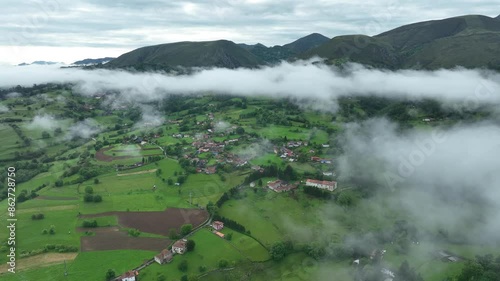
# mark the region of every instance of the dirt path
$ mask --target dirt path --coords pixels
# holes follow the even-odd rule
[[[157,171],[157,169],[153,169],[149,170],[135,172],[122,174],[117,174],[117,176],[122,176],[135,175],[142,174],[153,173]]]
[[[71,210],[76,209],[80,206],[76,205],[61,205],[59,206],[53,206],[41,207],[37,207],[25,209],[20,209],[16,211],[18,215],[19,214],[35,212],[43,212],[54,211]]]
[[[46,253],[24,258],[20,259],[16,261],[16,272],[22,270],[29,269],[37,267],[43,267],[62,263],[65,261],[70,261],[75,259],[78,253]],[[1,274],[6,273],[8,268],[8,264],[0,264],[0,270]]]

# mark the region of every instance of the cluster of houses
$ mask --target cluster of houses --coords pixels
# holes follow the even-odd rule
[[[243,159],[236,155],[228,152],[225,152],[224,149],[227,145],[232,144],[238,141],[238,139],[232,139],[221,142],[215,142],[211,140],[201,141],[196,141],[191,144],[196,148],[196,152],[193,154],[185,154],[183,158],[191,160],[191,163],[195,163],[197,173],[213,174],[217,172],[217,168],[216,165],[208,166],[207,167],[208,161],[197,157],[198,154],[208,152],[212,153],[215,157],[218,163],[228,163],[233,165],[236,167],[240,167],[248,164],[248,161]]]
[[[165,249],[161,251],[161,252],[154,257],[154,261],[161,265],[161,264],[170,263],[173,259],[174,254],[183,254],[186,252],[187,246],[187,241],[186,239],[183,239],[176,241],[172,246],[170,250],[169,249]]]
[[[321,158],[316,156],[313,156],[309,159],[314,162],[318,162],[322,164],[331,164],[332,162],[332,160],[328,159]]]

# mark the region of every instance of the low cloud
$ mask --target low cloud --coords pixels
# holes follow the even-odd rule
[[[223,121],[218,121],[214,126],[214,131],[218,133],[224,132],[231,127],[231,124],[227,122]]]
[[[415,222],[434,230],[439,227],[460,238],[475,242],[486,243],[498,240],[500,225],[496,215],[500,210],[500,175],[498,171],[500,164],[500,127],[496,124],[486,122],[472,125],[460,124],[450,128],[433,128],[432,130],[406,131],[401,132],[397,126],[384,119],[374,119],[361,124],[354,124],[348,127],[342,142],[346,153],[338,160],[340,177],[345,180],[354,180],[362,184],[399,192],[400,199],[390,203],[401,206],[415,218]],[[468,224],[468,232],[459,231]]]
[[[78,122],[70,127],[67,132],[65,138],[68,140],[76,138],[82,138],[87,139],[101,131],[96,121],[92,119],[86,119],[86,120]]]
[[[266,96],[275,98],[288,97],[302,105],[333,112],[337,110],[337,98],[344,96],[360,96],[371,95],[409,100],[417,100],[425,98],[432,98],[441,101],[446,105],[470,108],[485,104],[500,105],[500,75],[491,71],[461,69],[428,71],[408,70],[393,71],[367,68],[356,64],[351,64],[342,69],[315,63],[311,60],[291,63],[284,62],[277,66],[257,69],[211,69],[201,70],[190,75],[175,76],[162,73],[134,73],[117,70],[104,70],[60,69],[53,66],[0,67],[0,86],[30,85],[51,82],[75,83],[74,91],[86,95],[90,95],[110,91],[118,92],[120,101],[143,103],[158,101],[170,94],[220,93],[247,96]]]
[[[248,161],[265,155],[269,153],[273,153],[273,144],[271,143],[267,140],[263,140],[258,142],[249,145],[245,147],[239,149],[235,152],[240,158],[245,160]]]
[[[9,111],[9,108],[7,106],[0,104],[0,113],[5,113]]]
[[[27,126],[27,128],[33,130],[33,129],[52,130],[58,127],[59,127],[59,121],[56,120],[53,116],[49,115],[38,115],[33,118],[33,119]]]

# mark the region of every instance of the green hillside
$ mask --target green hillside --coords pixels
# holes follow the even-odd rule
[[[313,33],[309,35],[308,35],[288,44],[283,45],[284,48],[288,49],[292,52],[296,54],[299,54],[307,51],[313,48],[321,45],[329,41],[329,38],[325,36],[318,33]]]
[[[124,54],[106,64],[107,67],[118,68],[128,67],[143,68],[171,68],[180,66],[185,67],[218,67],[231,68],[246,67],[251,68],[263,64],[263,61],[251,53],[231,41],[223,40],[218,41],[196,42],[181,42],[143,47]]]
[[[378,67],[385,67],[393,69],[400,68],[422,68],[426,69],[449,68],[460,66],[469,68],[484,67],[496,69],[500,68],[500,61],[497,57],[500,53],[500,19],[479,15],[469,15],[439,20],[427,21],[403,26],[372,37],[360,35],[338,36],[298,57],[305,58],[319,56],[327,59],[331,63],[350,61],[366,64]]]

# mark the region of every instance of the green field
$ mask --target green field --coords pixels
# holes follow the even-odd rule
[[[174,259],[171,263],[162,265],[155,263],[150,266],[141,272],[141,280],[148,281],[155,281],[158,274],[164,274],[168,279],[166,280],[179,280],[182,275],[195,275],[200,274],[199,267],[202,266],[208,271],[218,268],[218,262],[223,259],[228,261],[230,266],[232,266],[247,261],[247,258],[236,249],[227,241],[217,236],[206,229],[202,229],[189,238],[193,240],[197,243],[193,252],[188,252],[183,255],[175,255]],[[188,263],[188,270],[184,273],[180,271],[177,267],[182,260],[186,260]]]
[[[232,245],[238,250],[245,256],[252,261],[259,262],[266,261],[270,259],[269,251],[260,244],[253,238],[241,233],[232,230],[228,228],[219,231],[225,234],[231,233],[232,239],[227,242]]]

